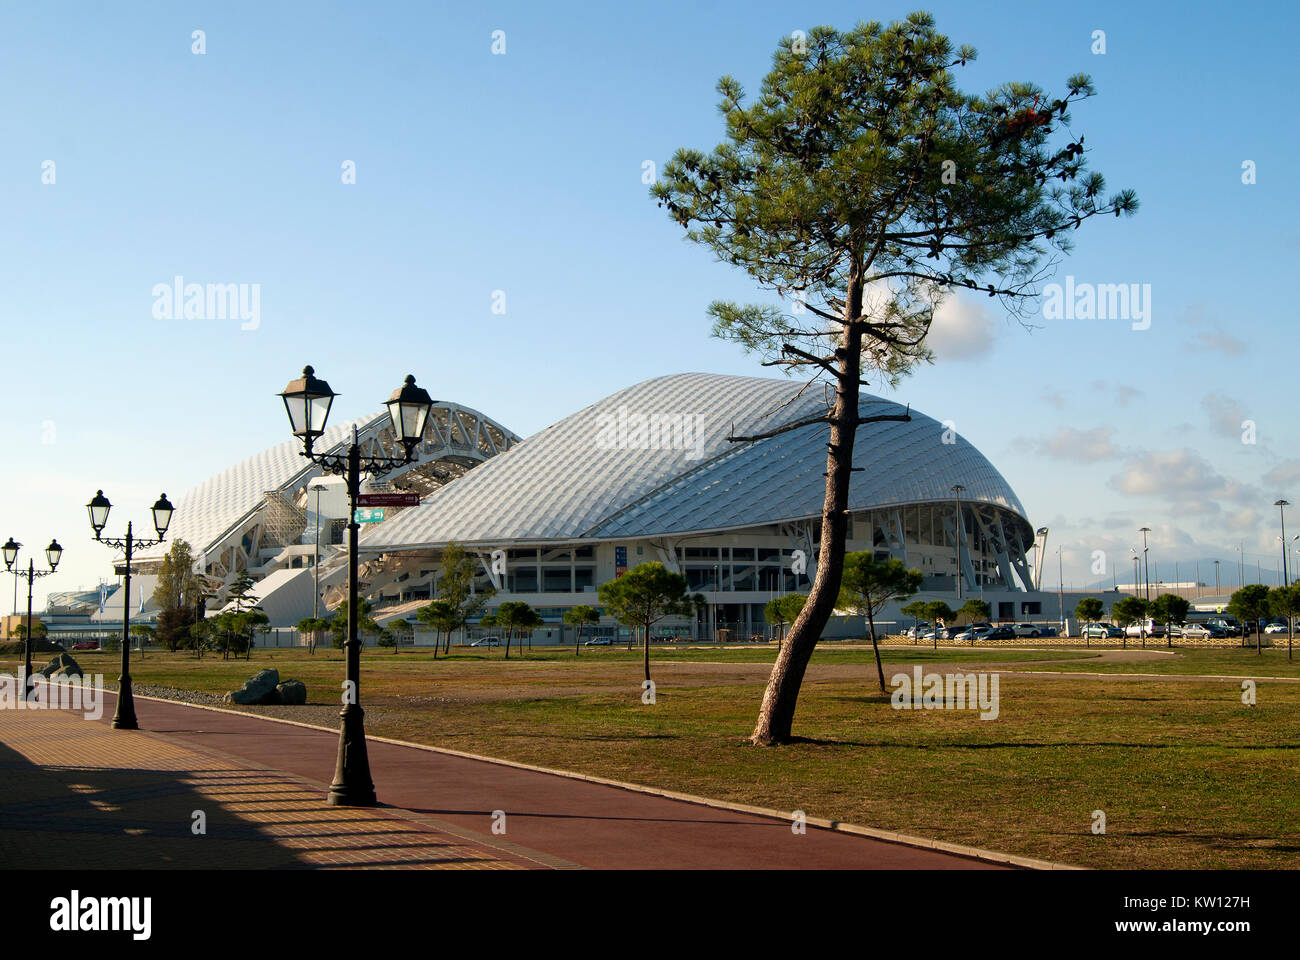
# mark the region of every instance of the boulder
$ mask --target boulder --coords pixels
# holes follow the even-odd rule
[[[276,689],[279,697],[279,703],[287,705],[304,705],[307,701],[307,691],[304,683],[295,679],[279,684]]]
[[[224,698],[228,702],[244,705],[269,704],[279,703],[277,691],[279,680],[278,670],[270,668],[259,672],[245,682],[241,689],[227,693]]]
[[[66,677],[83,677],[83,671],[72,656],[66,653],[61,653],[50,660],[48,664],[39,671],[42,676],[49,678],[53,676]]]

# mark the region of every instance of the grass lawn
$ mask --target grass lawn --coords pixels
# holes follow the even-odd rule
[[[1117,868],[1283,868],[1300,866],[1300,684],[1260,680],[1256,707],[1243,706],[1238,683],[1217,681],[1034,676],[1036,669],[1104,672],[1295,676],[1284,651],[1225,649],[1181,651],[1181,658],[1100,663],[1096,651],[884,649],[887,664],[923,662],[942,673],[961,663],[1001,672],[1001,716],[982,722],[974,711],[896,711],[876,687],[871,649],[831,647],[818,650],[805,682],[795,726],[804,741],[774,749],[747,746],[773,650],[758,648],[653,650],[657,704],[640,703],[640,654],[620,648],[550,649],[505,662],[501,651],[467,651],[449,660],[367,649],[363,655],[362,697],[370,733],[678,790],[1089,866]],[[341,653],[258,650],[250,662],[151,654],[131,665],[135,681],[221,694],[266,665],[307,682],[308,706],[244,708],[332,726],[343,667]],[[117,659],[110,654],[76,654],[84,669],[115,678]],[[1107,834],[1091,834],[1092,813],[1106,812]]]

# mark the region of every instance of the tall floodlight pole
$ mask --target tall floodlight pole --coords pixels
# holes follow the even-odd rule
[[[329,473],[345,476],[349,501],[348,547],[349,568],[346,655],[346,678],[336,770],[327,799],[331,805],[372,806],[378,803],[369,768],[359,690],[358,602],[359,598],[358,523],[356,519],[362,472],[373,478],[414,461],[433,403],[428,393],[417,386],[412,375],[386,401],[392,434],[404,451],[403,457],[362,456],[355,425],[346,452],[313,453],[314,442],[322,436],[335,394],[325,381],[315,378],[312,366],[305,366],[301,377],[290,382],[280,394],[290,420],[293,434],[302,440],[305,448],[299,453]]]
[[[98,490],[95,496],[87,505],[90,521],[96,540],[116,550],[123,550],[125,558],[121,669],[117,708],[111,725],[118,729],[139,729],[135,714],[129,664],[130,644],[131,565],[134,550],[163,544],[174,509],[163,493],[151,508],[157,539],[140,539],[134,537],[132,523],[128,522],[125,538],[108,538],[101,536],[112,505],[104,495],[102,490]]]
[[[315,512],[315,547],[314,570],[315,589],[313,609],[313,619],[319,619],[319,605],[320,593],[319,589],[320,533],[320,493],[327,488],[322,484],[318,483],[309,488],[316,493]]]
[[[32,700],[34,685],[32,661],[31,656],[34,639],[32,617],[32,596],[34,580],[54,573],[61,558],[62,547],[53,539],[45,552],[50,566],[48,570],[39,570],[34,567],[34,561],[29,559],[29,569],[25,574],[13,567],[22,544],[14,541],[12,537],[3,546],[3,554],[7,568],[28,579],[29,586],[27,608],[25,644],[25,667],[24,700]]]
[[[1063,611],[1063,545],[1058,547],[1058,617],[1061,624],[1062,632],[1066,634],[1066,626]]]
[[[956,575],[956,597],[959,602],[962,598],[962,583],[963,577],[961,544],[962,538],[962,522],[960,502],[960,495],[966,489],[963,485],[957,484],[950,487],[954,495],[955,515],[955,539],[957,568]]]
[[[1220,590],[1219,569],[1220,561],[1216,559],[1213,561],[1215,573],[1215,578],[1216,588],[1215,593],[1216,597],[1220,595]]]
[[[1282,551],[1282,585],[1289,585],[1288,573],[1284,508],[1291,504],[1284,499],[1279,499],[1273,504],[1279,508],[1281,527]]]
[[[1148,527],[1143,527],[1139,529],[1143,534],[1144,545],[1143,550],[1143,566],[1145,587],[1144,594],[1145,599],[1150,602],[1150,575],[1148,555],[1148,548],[1147,535],[1152,529]]]

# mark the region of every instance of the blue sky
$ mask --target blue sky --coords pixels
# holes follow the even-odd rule
[[[762,299],[748,278],[688,243],[648,197],[642,163],[662,164],[680,145],[711,149],[722,137],[713,84],[727,72],[755,91],[780,37],[824,23],[847,29],[868,13],[887,22],[918,4],[684,2],[649,5],[224,3],[7,5],[1,10],[0,313],[6,349],[2,535],[39,547],[59,536],[67,572],[37,584],[54,590],[92,584],[108,571],[108,551],[91,543],[83,506],[97,487],[138,520],[161,489],[173,496],[288,433],[276,392],[308,361],[340,392],[336,417],[371,411],[411,371],[436,396],[472,405],[526,435],[623,386],[658,374],[694,370],[764,375],[756,360],[709,336],[709,301]],[[1063,554],[1066,584],[1089,582],[1095,549],[1125,578],[1138,526],[1154,528],[1152,557],[1170,580],[1174,562],[1219,557],[1235,579],[1236,543],[1269,572],[1278,561],[1275,499],[1300,499],[1293,292],[1284,288],[1300,255],[1290,46],[1300,19],[1293,4],[1008,4],[929,3],[941,31],[981,54],[957,79],[966,91],[1026,79],[1057,92],[1071,73],[1091,73],[1099,93],[1072,113],[1110,187],[1134,187],[1143,205],[1136,218],[1088,223],[1057,281],[1151,284],[1152,326],[1140,331],[1124,320],[1043,321],[1030,332],[976,299],[951,303],[933,336],[939,362],[907,379],[892,395],[955,427],[992,459]],[[261,321],[156,319],[152,289],[180,274],[187,282],[259,284]],[[492,55],[492,31],[505,30],[506,54]],[[1092,54],[1093,30],[1106,31],[1106,54]],[[1241,183],[1244,160],[1255,162],[1257,183]],[[192,53],[192,31],[204,30],[205,54]],[[341,183],[343,162],[355,163],[356,184]],[[505,291],[506,314],[491,312],[495,290]],[[1255,423],[1254,443],[1241,442],[1244,420]],[[54,161],[55,183],[41,183],[45,161]]]

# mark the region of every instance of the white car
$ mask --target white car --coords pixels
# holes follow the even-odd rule
[[[1286,625],[1282,624],[1270,624],[1262,631],[1266,634],[1287,633],[1288,629]]]
[[[1018,623],[1013,626],[1017,637],[1022,637],[1037,638],[1043,635],[1042,628],[1035,624],[1029,623]]]

